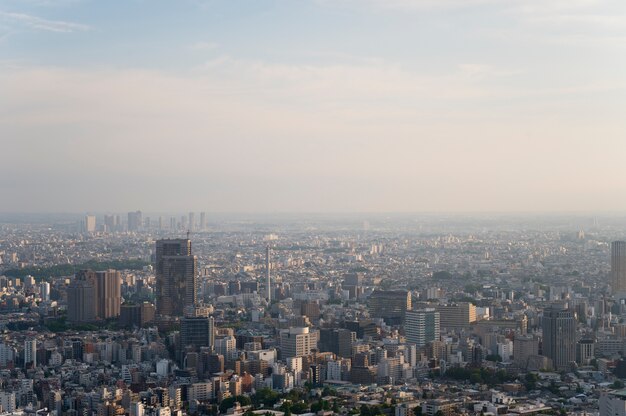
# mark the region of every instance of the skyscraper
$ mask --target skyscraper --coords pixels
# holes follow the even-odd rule
[[[141,228],[143,220],[142,216],[142,212],[138,210],[139,211],[132,212],[128,212],[128,231],[137,231]]]
[[[195,214],[194,212],[190,212],[188,216],[189,228],[190,231],[195,231],[196,227]]]
[[[88,233],[94,233],[96,230],[96,217],[93,215],[86,215],[84,221],[84,231]]]
[[[165,239],[156,241],[156,288],[157,314],[161,316],[183,316],[185,308],[196,304],[197,288],[197,258],[191,254],[191,241],[187,239]]]
[[[551,359],[553,363],[554,368],[559,371],[569,369],[572,362],[574,362],[576,357],[576,323],[574,311],[555,306],[544,309],[542,321],[543,337],[543,343],[542,345],[543,355]]]
[[[439,340],[440,334],[440,314],[433,308],[425,308],[427,309],[415,310],[410,310],[406,312],[405,321],[405,333],[407,340],[407,342],[412,343],[421,348],[431,341]]]
[[[200,222],[199,229],[202,231],[206,229],[206,214],[205,212],[201,212],[200,215]]]
[[[120,315],[121,296],[121,272],[114,270],[96,272],[95,280],[96,282],[96,316],[100,319],[107,319],[117,317]]]
[[[611,285],[613,293],[621,292],[622,293],[626,292],[626,241],[615,241],[611,243]]]
[[[265,266],[266,280],[266,288],[267,298],[268,304],[271,303],[272,297],[271,277],[270,273],[271,265],[271,258],[270,260],[271,253],[269,245],[267,246],[266,247],[266,262]]]
[[[82,270],[77,273],[72,281],[67,288],[67,303],[68,301],[67,312],[68,320],[72,322],[90,322],[95,320],[97,316],[96,293],[95,273],[87,270]]]
[[[184,354],[187,350],[192,351],[196,351],[201,347],[208,347],[213,349],[215,340],[214,335],[214,322],[212,317],[191,317],[187,316],[180,320],[180,344],[179,359],[181,363],[184,358]]]
[[[37,341],[34,339],[26,339],[24,346],[24,365],[25,367],[30,364],[32,364],[33,368],[37,366]]]
[[[68,320],[75,322],[89,322],[98,319],[106,319],[118,317],[120,313],[121,297],[121,277],[120,272],[113,270],[95,272],[90,270],[80,270],[76,275],[74,279],[67,288],[68,302]]]

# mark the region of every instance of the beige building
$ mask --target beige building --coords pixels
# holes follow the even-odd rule
[[[280,332],[280,337],[281,355],[282,359],[305,356],[311,353],[312,350],[317,348],[317,344],[319,336],[319,331],[312,331],[307,327],[303,327],[301,328],[290,328]]]
[[[456,304],[437,305],[436,308],[440,315],[440,327],[443,329],[459,329],[469,327],[472,323],[476,322],[476,306],[468,302],[464,302]]]

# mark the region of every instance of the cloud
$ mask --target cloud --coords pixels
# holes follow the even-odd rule
[[[33,29],[53,32],[68,33],[79,31],[85,31],[90,29],[90,27],[86,25],[72,22],[45,19],[35,16],[29,14],[0,11],[0,19],[11,24],[19,24]]]

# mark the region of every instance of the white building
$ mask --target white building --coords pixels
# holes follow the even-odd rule
[[[24,346],[24,362],[25,366],[31,363],[33,367],[37,367],[37,361],[36,357],[37,349],[37,340],[26,340]]]
[[[602,394],[599,400],[600,416],[626,416],[626,390],[619,390],[621,391],[606,392]]]

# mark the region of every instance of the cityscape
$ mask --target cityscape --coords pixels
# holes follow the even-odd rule
[[[0,0],[0,416],[522,416],[535,415],[626,416],[626,0]]]
[[[46,223],[41,218],[4,220],[0,228],[0,330],[1,414],[162,415],[168,414],[297,415],[364,414],[398,416],[435,415],[543,414],[614,415],[626,408],[626,322],[626,242],[617,239],[622,217],[564,216],[440,217],[432,215],[372,215],[340,220],[332,216],[276,218],[224,218],[205,213],[149,216],[135,210],[126,214],[63,216]]]

